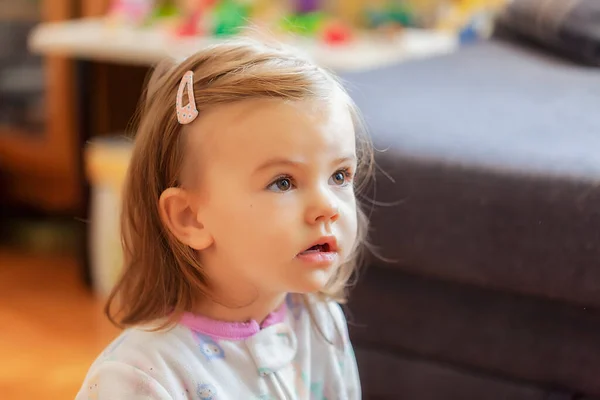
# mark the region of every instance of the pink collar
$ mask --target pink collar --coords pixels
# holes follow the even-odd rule
[[[254,335],[263,329],[275,324],[283,322],[287,313],[287,307],[285,301],[278,309],[268,315],[261,325],[253,319],[247,322],[229,322],[216,320],[203,316],[185,312],[180,321],[180,323],[195,332],[209,336],[216,339],[229,340],[244,340]]]

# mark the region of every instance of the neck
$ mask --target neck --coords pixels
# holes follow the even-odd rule
[[[260,324],[266,319],[268,315],[279,308],[285,300],[286,293],[277,293],[270,295],[260,295],[250,301],[235,300],[229,299],[214,299],[206,297],[199,301],[194,308],[194,313],[199,314],[212,319],[229,322],[247,322],[253,320]]]

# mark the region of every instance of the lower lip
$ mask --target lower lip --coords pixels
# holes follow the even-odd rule
[[[333,263],[337,258],[337,252],[308,252],[306,253],[301,253],[297,255],[297,258],[304,262],[316,265],[328,265]]]

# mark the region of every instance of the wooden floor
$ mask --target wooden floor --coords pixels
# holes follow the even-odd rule
[[[80,282],[77,263],[73,257],[63,256],[35,256],[0,249],[0,396],[3,400],[22,399],[73,399],[91,363],[100,352],[118,333],[117,329],[111,326],[102,315],[102,305]]]

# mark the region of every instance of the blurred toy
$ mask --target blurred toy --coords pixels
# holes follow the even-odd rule
[[[153,9],[155,4],[153,0],[114,0],[109,9],[107,16],[110,22],[117,24],[124,24],[136,26],[142,25]]]
[[[281,22],[281,28],[286,32],[306,36],[314,36],[320,31],[326,18],[324,13],[319,11],[314,11],[307,13],[299,13],[290,15],[283,18]]]
[[[311,12],[319,11],[320,7],[319,8],[320,3],[319,0],[297,0],[293,3],[295,3],[295,12],[298,14],[313,13]]]
[[[438,18],[437,29],[455,32],[458,36],[461,43],[467,43],[482,38],[487,38],[492,33],[493,27],[494,16],[501,6],[505,4],[507,0],[455,0],[453,1],[447,1],[441,6]]]
[[[372,29],[383,36],[391,39],[395,38],[407,27],[414,26],[416,18],[412,9],[408,3],[389,0],[376,3],[371,2],[365,13],[366,24],[367,28]]]
[[[252,4],[252,27],[262,31],[261,35],[270,32],[274,32],[281,28],[280,23],[289,10],[287,10],[284,3],[279,0],[254,0]]]
[[[183,0],[179,2],[180,16],[180,20],[175,29],[175,34],[178,36],[194,36],[207,33],[208,29],[206,20],[211,8],[214,6],[215,0]]]
[[[283,17],[281,21],[280,28],[287,34],[289,33],[309,37],[320,40],[329,45],[339,45],[344,44],[352,40],[353,36],[351,27],[343,21],[340,17],[335,18],[323,9],[322,0],[296,0],[292,2],[292,13]]]
[[[173,24],[175,20],[179,17],[180,12],[178,7],[174,0],[158,0],[155,4],[154,8],[150,14],[146,22],[146,25],[152,26]]]
[[[213,26],[212,33],[216,36],[227,36],[239,33],[242,28],[248,24],[251,11],[251,6],[250,2],[246,2],[233,0],[222,0],[217,2],[212,14],[213,22]]]
[[[336,45],[345,44],[352,40],[352,32],[350,28],[346,25],[340,22],[335,21],[326,24],[323,29],[322,36],[325,43],[331,45]]]
[[[403,27],[414,25],[414,13],[408,3],[389,0],[382,5],[376,6],[372,2],[366,12],[367,21],[367,25],[371,28],[377,29],[381,27],[386,27],[392,25]]]

